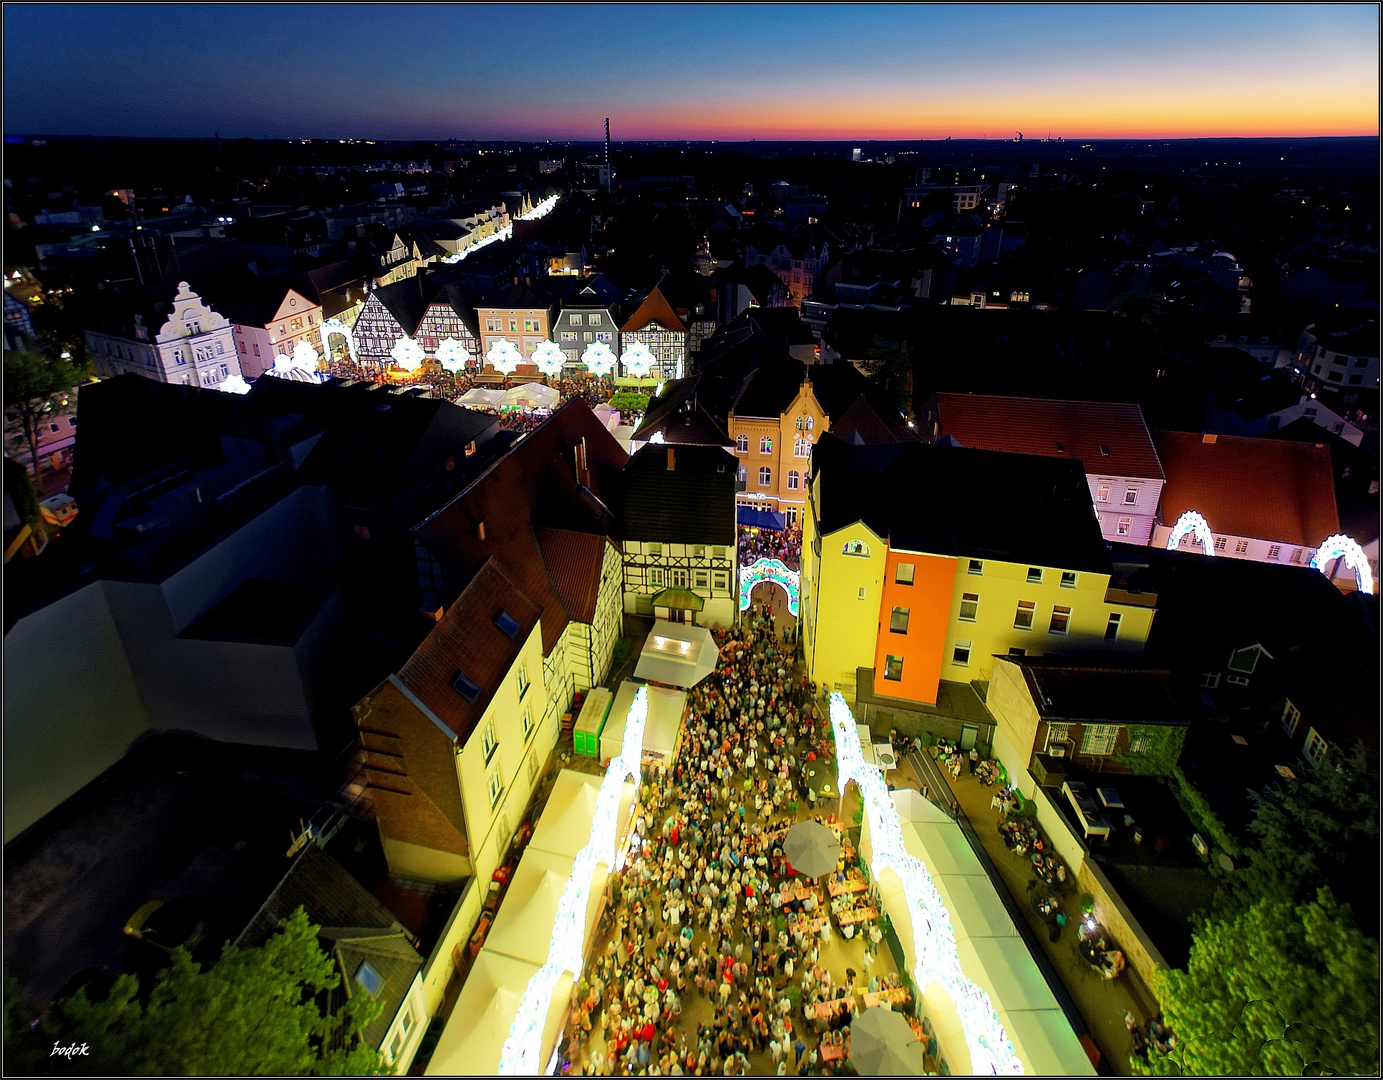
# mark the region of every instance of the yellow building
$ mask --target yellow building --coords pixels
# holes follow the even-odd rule
[[[850,445],[830,435],[816,447],[803,540],[802,614],[807,665],[814,681],[854,694],[860,669],[872,671],[873,693],[903,704],[936,705],[941,683],[988,683],[995,655],[1140,655],[1151,627],[1156,598],[1110,560],[1078,462],[923,444]]]

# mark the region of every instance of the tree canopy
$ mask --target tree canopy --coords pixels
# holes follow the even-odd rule
[[[59,354],[40,350],[30,341],[25,347],[4,350],[4,407],[17,411],[32,457],[35,476],[38,472],[37,433],[39,420],[53,395],[63,391],[68,391],[84,378],[84,373],[68,359]]]
[[[215,965],[203,971],[186,950],[179,947],[145,996],[134,975],[120,975],[105,999],[92,1001],[84,989],[52,1006],[45,1017],[18,998],[7,978],[5,1012],[7,1064],[11,1073],[55,1072],[103,1075],[378,1075],[389,1073],[376,1049],[362,1044],[355,1036],[380,1013],[381,1003],[361,990],[333,1013],[324,1015],[318,1003],[324,992],[340,987],[341,976],[317,942],[317,930],[300,906],[273,937],[258,948],[237,949],[228,945]],[[50,1056],[54,1043],[88,1045],[89,1054],[68,1059]]]
[[[1170,969],[1157,973],[1153,988],[1177,1042],[1168,1057],[1155,1057],[1150,1066],[1132,1059],[1139,1073],[1221,1075],[1377,1074],[1379,1025],[1378,943],[1360,933],[1347,908],[1341,908],[1324,888],[1306,904],[1264,898],[1233,918],[1207,921],[1195,937],[1186,970]]]
[[[913,416],[912,401],[913,351],[907,342],[896,343],[886,342],[876,336],[871,346],[863,355],[861,364],[865,373],[905,417]]]

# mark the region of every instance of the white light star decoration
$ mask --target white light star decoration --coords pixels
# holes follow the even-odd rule
[[[437,362],[446,370],[454,375],[465,367],[471,358],[469,352],[460,341],[450,337],[444,339],[440,342],[436,351]]]
[[[637,378],[643,378],[648,376],[656,360],[644,342],[634,341],[622,355],[620,359],[625,375]]]
[[[609,345],[604,342],[597,341],[588,346],[582,354],[581,360],[591,374],[599,378],[608,376],[614,369],[616,358]]]
[[[546,376],[554,377],[560,374],[566,359],[565,355],[556,343],[550,340],[544,339],[535,348],[530,356],[530,362],[536,365],[540,372]]]
[[[858,784],[862,804],[868,816],[872,850],[871,871],[876,881],[884,867],[892,870],[901,882],[907,904],[912,913],[913,944],[917,963],[912,975],[919,990],[934,982],[939,983],[955,1004],[970,1053],[972,1074],[1022,1075],[1023,1068],[988,995],[965,976],[961,968],[950,916],[924,865],[905,848],[898,814],[879,769],[864,762],[854,718],[841,693],[833,692],[830,699],[830,714],[838,760],[838,791],[844,792],[851,779]]]
[[[486,360],[496,372],[507,376],[513,373],[522,361],[522,356],[515,344],[504,337],[494,343],[486,354]]]
[[[300,340],[295,344],[292,356],[294,364],[307,370],[316,371],[320,363],[321,356],[315,348],[305,340]]]
[[[249,394],[251,387],[239,373],[230,375],[215,388],[222,392],[240,395]]]
[[[585,961],[582,954],[593,874],[601,862],[613,873],[615,866],[619,809],[625,780],[633,780],[637,791],[641,778],[642,745],[648,709],[647,688],[640,687],[629,710],[621,753],[610,762],[599,790],[588,843],[577,855],[569,878],[560,898],[547,961],[529,980],[503,1048],[498,1071],[500,1075],[538,1075],[542,1072],[541,1043],[546,1018],[552,1005],[554,991],[563,974],[569,973],[578,981]]]
[[[413,372],[421,366],[425,358],[425,351],[417,341],[405,335],[399,339],[391,350],[390,355],[397,367],[406,372]]]

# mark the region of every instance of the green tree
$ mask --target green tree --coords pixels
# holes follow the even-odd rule
[[[626,417],[636,417],[642,415],[647,409],[650,402],[649,395],[633,391],[621,391],[612,395],[609,402],[610,407],[621,413],[622,419]]]
[[[1348,751],[1332,750],[1330,760],[1251,797],[1257,806],[1250,828],[1258,844],[1247,851],[1247,865],[1235,871],[1228,879],[1230,910],[1242,910],[1261,898],[1300,902],[1309,899],[1322,882],[1327,884],[1366,921],[1377,913],[1359,906],[1367,899],[1370,907],[1376,904],[1379,831],[1379,763],[1377,754],[1358,744]],[[1372,858],[1371,868],[1362,860]]]
[[[144,998],[136,976],[121,974],[104,1000],[92,1001],[83,989],[57,1004],[34,1026],[35,1009],[19,1000],[10,981],[6,982],[6,1045],[9,1071],[104,1075],[388,1075],[379,1053],[355,1036],[380,1013],[381,1003],[361,990],[333,1013],[325,1016],[317,1003],[323,994],[342,985],[333,961],[318,945],[316,928],[300,907],[262,947],[241,950],[228,945],[215,965],[205,971],[180,947]],[[87,1046],[89,1055],[68,1060],[51,1056],[53,1044]]]
[[[876,336],[871,346],[862,356],[862,366],[865,373],[896,408],[906,417],[911,419],[913,414],[911,395],[912,391],[913,351],[907,342],[898,343],[886,342]]]
[[[1232,919],[1207,920],[1194,937],[1187,968],[1161,971],[1154,976],[1154,991],[1176,1043],[1167,1058],[1154,1055],[1150,1065],[1133,1059],[1134,1069],[1143,1074],[1233,1075],[1378,1074],[1379,944],[1358,931],[1348,909],[1338,906],[1326,888],[1312,902],[1301,905],[1265,898]]]
[[[1109,304],[1109,310],[1111,314],[1145,329],[1155,328],[1162,323],[1164,314],[1161,297],[1154,293],[1137,291],[1124,293],[1112,299]]]
[[[65,357],[38,350],[31,341],[25,347],[4,350],[4,404],[6,411],[14,410],[18,415],[25,439],[30,449],[35,477],[39,474],[38,426],[53,394],[71,390],[83,377],[82,372]]]

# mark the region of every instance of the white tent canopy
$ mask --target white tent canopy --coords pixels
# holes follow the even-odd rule
[[[685,692],[657,686],[644,686],[626,679],[616,693],[601,739],[601,759],[606,760],[617,755],[622,747],[628,714],[639,688],[647,689],[648,710],[642,747],[644,755],[664,761],[670,761],[679,735],[686,707],[687,696]]]
[[[503,1046],[530,978],[538,970],[538,966],[482,949],[472,966],[426,1070],[426,1075],[492,1075],[497,1073]],[[547,1025],[555,1028],[560,1018],[560,1009],[554,1008]]]
[[[474,387],[463,394],[457,399],[457,404],[464,406],[483,407],[494,407],[502,395],[503,391],[488,389],[481,387]]]
[[[560,398],[560,393],[556,388],[537,383],[527,383],[514,386],[504,391],[495,404],[500,407],[542,408],[549,409],[555,408]]]
[[[982,874],[949,874],[932,877],[950,916],[957,941],[971,937],[1016,937],[1018,932],[989,878]]]
[[[526,851],[541,851],[573,860],[590,839],[590,833],[602,777],[564,769],[559,772],[545,808]],[[622,834],[631,812],[635,796],[634,784],[625,782],[616,834]]]
[[[539,965],[546,963],[559,900],[572,870],[573,859],[548,852],[529,850],[522,857],[486,941],[485,949]]]
[[[967,976],[990,995],[991,1000],[1002,1015],[1021,1011],[1059,1009],[1055,998],[1021,938],[1015,936],[988,938],[973,937],[957,943],[957,950]]]
[[[718,657],[718,649],[708,628],[687,624],[677,624],[658,619],[646,638],[634,673],[637,678],[687,689],[694,686],[714,670]]]
[[[1015,1011],[1003,1017],[1007,1033],[1027,1075],[1053,1075],[1057,1076],[1094,1075],[1095,1071],[1085,1051],[1060,1009],[1046,1010]]]

